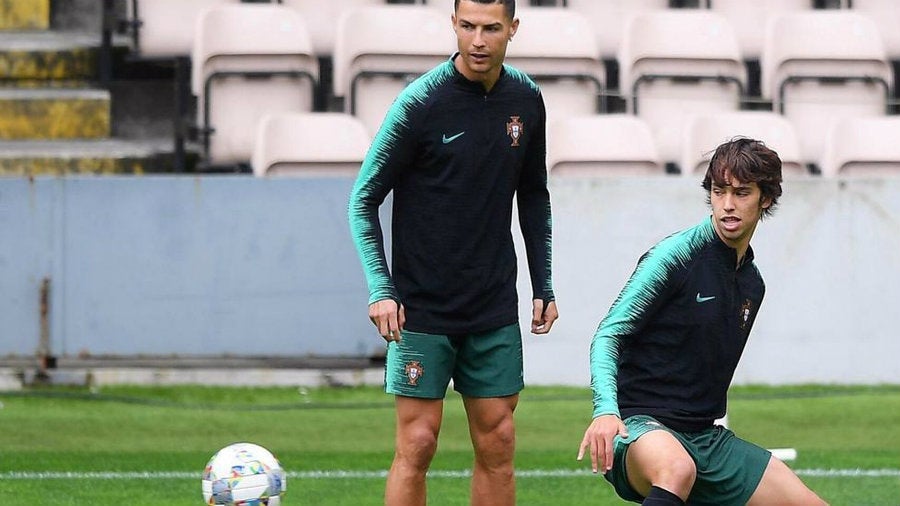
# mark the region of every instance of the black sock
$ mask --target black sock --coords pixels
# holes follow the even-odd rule
[[[683,506],[686,504],[678,496],[664,489],[654,486],[652,486],[649,494],[641,504],[644,506]]]

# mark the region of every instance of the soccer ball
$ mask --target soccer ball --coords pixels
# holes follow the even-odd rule
[[[244,442],[232,444],[221,449],[208,461],[202,476],[202,492],[205,503],[210,506],[279,506],[286,489],[286,474],[278,461],[270,451],[258,445]]]

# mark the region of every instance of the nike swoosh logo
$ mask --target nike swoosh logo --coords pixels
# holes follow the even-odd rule
[[[706,302],[712,300],[716,298],[715,296],[707,296],[705,297],[701,296],[699,292],[698,292],[696,296],[696,302],[701,303]]]
[[[442,140],[443,144],[448,144],[465,134],[465,131],[464,131],[447,138],[446,134],[442,135]]]

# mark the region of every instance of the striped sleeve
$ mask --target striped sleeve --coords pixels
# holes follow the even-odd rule
[[[640,259],[636,268],[594,334],[590,349],[591,385],[593,393],[593,417],[608,414],[620,415],[617,398],[617,377],[620,352],[625,340],[640,332],[671,294],[678,290],[685,267],[698,248],[708,240],[711,227],[701,226],[667,237],[655,246]]]
[[[400,302],[399,295],[391,277],[386,258],[383,235],[378,209],[392,189],[398,175],[409,168],[415,158],[416,141],[414,120],[416,112],[446,72],[444,65],[433,70],[412,83],[397,97],[388,112],[368,151],[350,195],[348,207],[348,215],[351,234],[363,267],[369,291],[369,304],[390,298]]]

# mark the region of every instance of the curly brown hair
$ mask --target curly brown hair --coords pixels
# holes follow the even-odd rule
[[[762,211],[762,217],[770,216],[773,212],[782,193],[782,163],[777,153],[761,141],[744,137],[736,137],[718,146],[714,152],[702,183],[702,187],[707,191],[707,203],[710,204],[710,192],[713,184],[724,186],[730,183],[725,173],[743,183],[756,182],[761,192],[761,202],[767,199],[771,201],[770,205]]]

